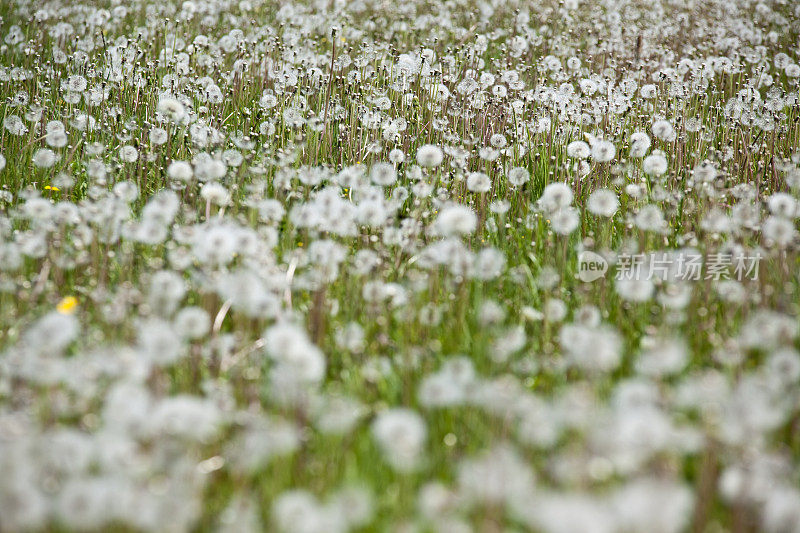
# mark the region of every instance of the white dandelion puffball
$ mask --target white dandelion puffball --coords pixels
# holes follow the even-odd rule
[[[439,166],[443,160],[443,152],[438,146],[427,144],[420,147],[417,151],[416,158],[419,165],[426,168],[433,168]]]

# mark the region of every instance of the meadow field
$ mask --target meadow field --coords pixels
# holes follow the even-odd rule
[[[800,5],[792,0],[315,0],[7,0],[0,7],[0,531],[512,533],[799,533],[800,524]]]

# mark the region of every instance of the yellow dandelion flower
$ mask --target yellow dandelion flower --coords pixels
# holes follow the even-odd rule
[[[59,313],[66,314],[72,314],[75,310],[78,304],[78,300],[73,296],[68,296],[61,299],[57,305],[56,308]]]

